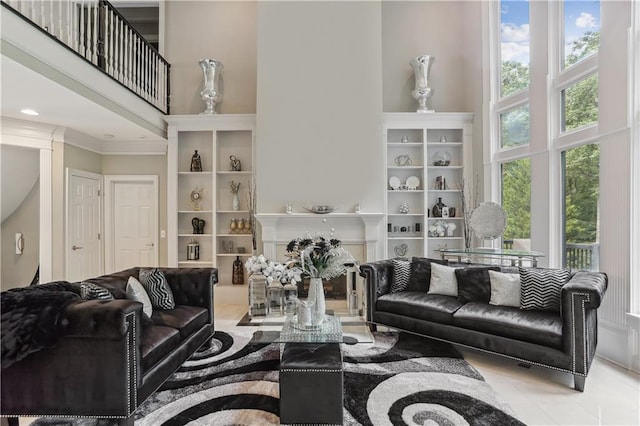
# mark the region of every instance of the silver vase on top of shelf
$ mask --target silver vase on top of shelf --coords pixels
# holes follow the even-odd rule
[[[416,112],[421,113],[430,113],[435,111],[427,108],[427,103],[428,98],[431,97],[434,92],[432,88],[428,87],[429,83],[429,75],[431,66],[434,61],[434,57],[430,55],[422,55],[414,58],[409,62],[414,71],[415,87],[411,93],[413,97],[418,103],[418,108]]]
[[[211,115],[216,114],[216,107],[222,100],[223,95],[222,93],[220,80],[221,72],[224,68],[223,63],[215,59],[200,59],[199,64],[203,73],[203,88],[200,94],[202,99],[206,105],[206,109],[200,114],[207,115]]]

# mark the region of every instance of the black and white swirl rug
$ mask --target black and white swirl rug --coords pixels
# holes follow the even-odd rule
[[[343,345],[344,363],[344,418],[347,425],[522,425],[511,409],[452,345],[406,333],[374,332],[375,344]],[[135,423],[140,426],[217,425],[260,425],[279,424],[278,391],[279,344],[251,343],[251,329],[237,327],[231,332],[216,332],[210,349],[198,352],[189,360],[153,395],[137,410]]]

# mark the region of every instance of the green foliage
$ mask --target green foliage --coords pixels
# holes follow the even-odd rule
[[[598,206],[599,192],[599,165],[600,153],[598,144],[591,144],[582,146],[566,151],[564,155],[565,207],[566,205],[565,224],[566,241],[572,243],[591,243],[597,241]]]
[[[530,238],[530,212],[531,190],[531,172],[530,159],[526,158],[510,162],[502,165],[502,205],[507,215],[507,227],[504,234],[504,239]]]
[[[517,61],[502,61],[501,80],[501,93],[503,97],[514,93],[521,90],[526,89],[529,85],[529,67]]]
[[[597,122],[598,118],[598,75],[596,74],[580,81],[574,85],[565,89],[563,98],[564,110],[564,117],[563,130],[571,130]]]
[[[577,63],[598,50],[600,42],[600,32],[586,31],[582,37],[572,42],[566,55],[565,62],[565,67],[568,67]]]

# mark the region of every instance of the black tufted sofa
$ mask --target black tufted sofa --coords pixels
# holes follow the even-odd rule
[[[390,293],[393,273],[393,260],[384,260],[361,265],[361,275],[365,278],[366,292],[366,318],[368,322],[403,330],[509,357],[523,362],[571,373],[574,377],[575,390],[583,391],[586,377],[594,356],[597,343],[597,312],[607,288],[607,277],[604,273],[580,271],[574,274],[561,290],[561,312],[524,310],[514,307],[492,305],[488,303],[489,297],[485,295],[486,302],[470,301],[451,296],[428,294],[424,283],[409,283],[409,291]],[[493,269],[508,273],[517,273],[517,267],[488,267],[488,265],[450,263],[456,267]],[[428,259],[419,258],[421,266],[428,265]],[[460,279],[457,273],[458,287],[460,293]],[[447,261],[430,260],[439,264]],[[482,289],[479,281],[477,288],[471,291]],[[482,275],[477,273],[478,282]]]
[[[109,289],[116,299],[111,301],[75,301],[66,306],[61,322],[65,329],[55,345],[40,350],[1,370],[1,416],[10,418],[10,423],[17,424],[16,416],[84,417],[112,419],[120,424],[133,424],[134,411],[149,396],[187,359],[213,335],[213,286],[217,281],[217,268],[162,268],[173,293],[176,305],[174,310],[155,310],[150,320],[143,317],[141,303],[126,299],[126,284],[130,276],[139,277],[139,267],[127,270],[86,280]]]

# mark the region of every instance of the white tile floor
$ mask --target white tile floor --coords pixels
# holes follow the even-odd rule
[[[640,375],[624,369],[598,357],[593,362],[586,383],[584,393],[573,390],[573,377],[569,374],[549,369],[534,366],[527,368],[519,367],[517,361],[469,349],[459,347],[466,360],[479,370],[486,380],[511,406],[522,421],[529,425],[640,425]],[[246,307],[239,305],[215,305],[215,324],[217,330],[224,330],[225,326],[234,326],[246,312]]]

